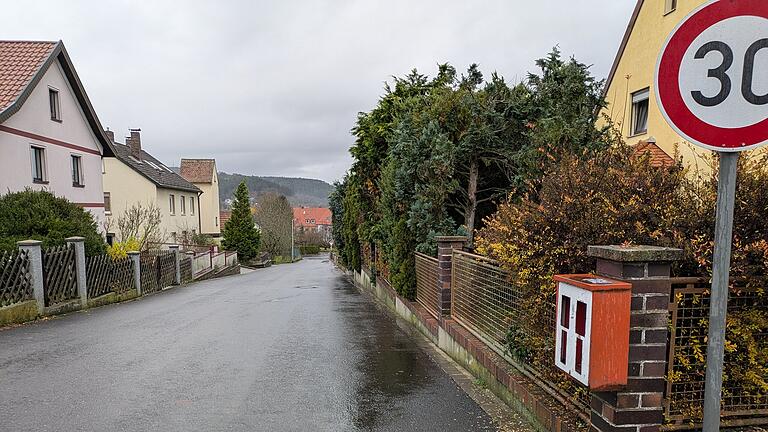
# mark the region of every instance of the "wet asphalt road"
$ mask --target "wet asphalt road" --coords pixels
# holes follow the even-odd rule
[[[0,431],[460,431],[493,430],[490,418],[383,312],[357,291],[323,258],[309,258],[301,262],[170,290],[129,303],[114,305],[0,331]]]

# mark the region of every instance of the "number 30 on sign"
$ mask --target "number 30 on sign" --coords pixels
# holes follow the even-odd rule
[[[768,0],[718,0],[704,5],[684,20],[672,34],[664,46],[658,63],[656,76],[657,102],[665,118],[678,133],[695,144],[712,150],[724,152],[749,150],[768,142]]]

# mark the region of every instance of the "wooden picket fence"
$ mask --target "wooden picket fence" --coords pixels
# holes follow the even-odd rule
[[[88,289],[88,297],[93,298],[112,293],[120,294],[135,288],[134,285],[134,268],[132,260],[128,257],[115,259],[106,254],[86,258],[86,281]]]
[[[8,306],[25,301],[29,300],[33,298],[32,286],[29,273],[29,262],[26,252],[20,251],[5,251],[0,254],[0,307]]]
[[[78,298],[75,258],[75,249],[69,245],[62,245],[45,249],[42,251],[43,273],[43,285],[44,289],[45,305],[50,306]]]

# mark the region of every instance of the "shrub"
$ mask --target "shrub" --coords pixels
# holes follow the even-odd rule
[[[0,197],[0,250],[15,250],[17,241],[30,239],[41,240],[44,247],[63,245],[66,238],[75,236],[84,237],[86,254],[90,256],[103,254],[105,250],[105,242],[98,230],[97,224],[90,213],[63,198],[56,197],[52,193],[45,191],[35,191],[29,189],[20,192],[10,193]]]
[[[128,257],[128,252],[135,251],[141,251],[141,242],[134,238],[130,238],[125,241],[121,242],[114,242],[113,245],[107,247],[107,252],[112,259],[119,259]]]
[[[300,246],[300,251],[301,255],[316,255],[320,253],[321,249],[322,248],[318,245],[302,245],[304,246]]]
[[[679,165],[668,168],[651,168],[647,157],[633,157],[631,148],[619,145],[596,156],[584,159],[573,156],[564,157],[543,179],[538,190],[518,200],[502,204],[496,214],[486,220],[486,225],[476,236],[477,251],[498,260],[510,272],[517,286],[523,290],[520,305],[530,319],[531,329],[545,328],[554,304],[555,286],[551,276],[560,273],[581,273],[592,269],[593,261],[586,254],[588,245],[643,244],[678,247],[685,251],[684,258],[673,270],[679,276],[711,276],[717,185],[717,169],[703,169],[688,172]],[[743,158],[740,163],[735,214],[732,276],[746,279],[748,288],[757,288],[759,297],[764,299],[764,276],[768,267],[768,223],[763,216],[768,209],[768,174],[764,159]],[[765,366],[764,343],[755,342],[768,328],[768,314],[756,309],[728,314],[726,356],[728,364],[738,364],[742,369],[729,372],[725,377],[726,386],[745,389],[752,394],[764,394],[768,388],[768,370]],[[539,364],[550,364],[543,337],[511,328],[507,338],[510,352]],[[701,333],[700,344],[691,348],[706,353],[705,337],[708,319],[699,321]],[[678,359],[681,367],[693,373],[700,369],[702,363],[693,364],[684,359]],[[714,167],[714,159],[705,159],[710,168]]]

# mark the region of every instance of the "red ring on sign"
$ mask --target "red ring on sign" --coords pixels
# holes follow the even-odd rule
[[[668,42],[660,60],[657,81],[658,93],[662,108],[671,122],[685,135],[697,142],[712,147],[738,149],[759,144],[768,140],[768,118],[758,123],[740,128],[722,128],[703,121],[694,115],[683,100],[679,83],[680,66],[684,55],[696,38],[707,29],[724,20],[738,16],[754,16],[768,19],[768,0],[749,0],[731,1],[721,0],[704,7],[682,24]]]

